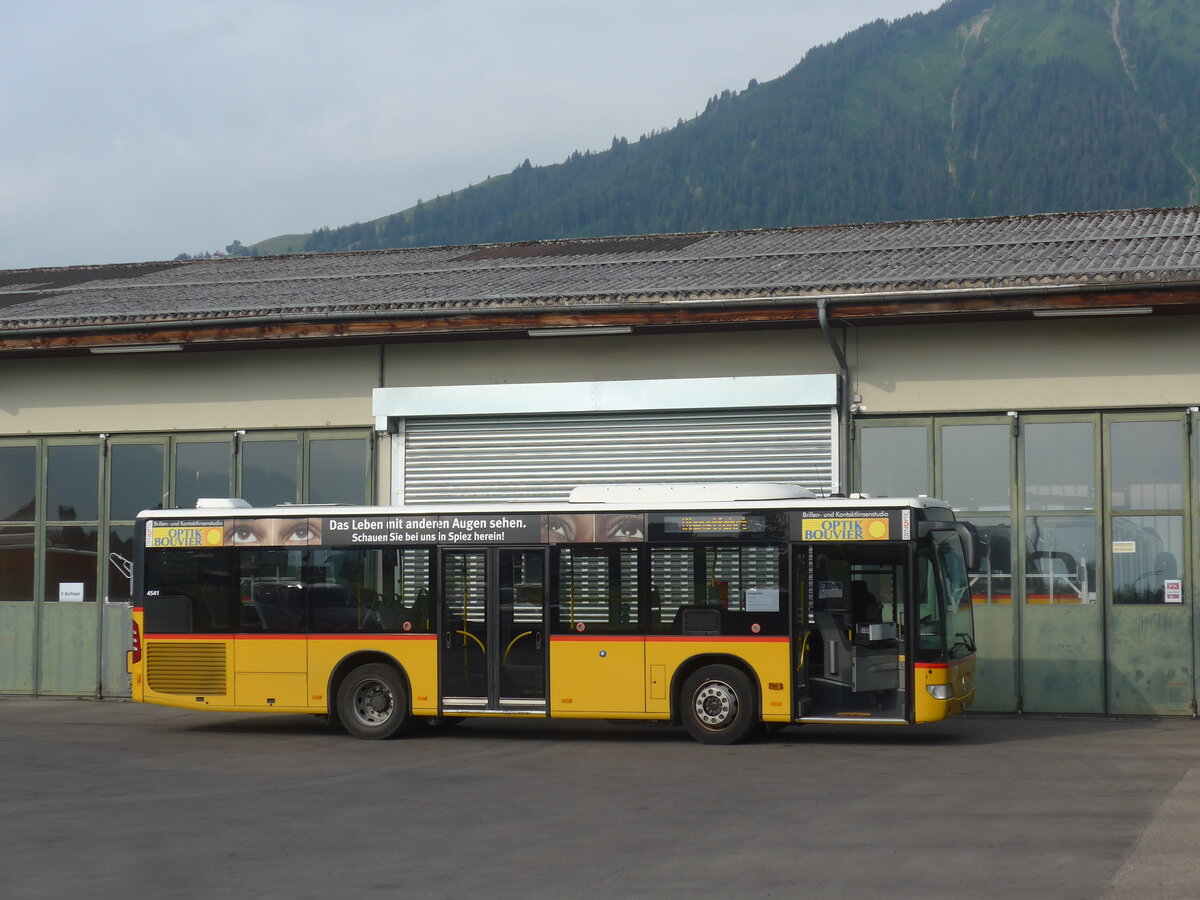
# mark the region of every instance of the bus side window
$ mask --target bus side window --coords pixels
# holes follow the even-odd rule
[[[928,550],[922,550],[917,559],[918,609],[918,650],[927,653],[940,653],[943,645],[943,627],[938,589],[937,569]]]
[[[381,611],[384,629],[390,631],[411,631],[415,633],[432,632],[434,623],[433,584],[433,550],[425,547],[407,547],[399,550],[398,558],[390,554],[385,560],[383,574],[379,581],[381,596]]]
[[[556,545],[551,552],[551,571],[554,577],[551,588],[551,622],[554,633],[630,634],[639,632],[639,574],[641,550],[638,546],[617,546]]]
[[[651,548],[651,630],[658,633],[749,635],[787,635],[786,546],[772,543],[747,544],[700,544],[684,546],[657,546]]]
[[[427,633],[431,630],[430,586],[432,577],[432,552],[427,548],[334,547],[309,550],[310,558],[304,570],[309,612],[309,630],[318,633],[377,632],[383,631]]]
[[[680,609],[700,605],[700,599],[696,593],[696,585],[694,553],[696,548],[686,545],[681,546],[662,545],[650,547],[650,613],[651,631],[657,633],[669,633],[679,628]]]
[[[146,633],[226,633],[232,630],[231,619],[235,596],[232,568],[232,551],[222,548],[200,550],[182,550],[168,549],[147,551],[144,607],[145,613],[144,626]]]

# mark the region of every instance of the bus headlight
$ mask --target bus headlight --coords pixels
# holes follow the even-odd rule
[[[952,686],[948,684],[940,685],[927,685],[927,690],[934,699],[941,701],[946,701],[952,699]]]

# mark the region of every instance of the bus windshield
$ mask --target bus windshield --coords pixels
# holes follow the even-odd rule
[[[918,567],[920,635],[918,645],[918,660],[926,662],[942,662],[965,658],[975,652],[973,615],[968,575],[958,534],[952,530],[932,532],[930,545],[919,554]]]

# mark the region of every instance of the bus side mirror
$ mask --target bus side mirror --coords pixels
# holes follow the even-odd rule
[[[959,536],[962,547],[965,565],[968,572],[977,572],[980,567],[980,545],[978,533],[974,525],[968,522],[955,522],[954,526]]]
[[[943,531],[954,530],[959,536],[965,566],[968,572],[975,572],[979,570],[980,560],[979,539],[977,531],[970,522],[922,521],[918,526],[918,536],[924,538],[934,531]]]

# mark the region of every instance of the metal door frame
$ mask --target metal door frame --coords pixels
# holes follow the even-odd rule
[[[1154,412],[1102,412],[1101,417],[1102,476],[1100,485],[1101,497],[1103,558],[1105,571],[1103,600],[1105,617],[1106,711],[1111,714],[1172,715],[1195,714],[1197,709],[1195,667],[1196,658],[1195,623],[1194,551],[1195,529],[1193,525],[1196,502],[1196,469],[1193,459],[1192,414],[1188,408],[1169,408]],[[1176,604],[1156,604],[1150,607],[1132,604],[1117,606],[1114,602],[1113,519],[1130,516],[1179,516],[1183,529],[1179,575],[1183,582],[1183,614],[1187,620],[1188,647],[1185,658],[1189,669],[1186,685],[1187,698],[1178,706],[1157,706],[1139,710],[1117,709],[1114,702],[1115,678],[1113,674],[1114,656],[1111,650],[1119,641],[1117,622],[1118,610],[1154,609],[1165,612]],[[1157,509],[1137,508],[1115,510],[1111,501],[1112,455],[1111,424],[1127,422],[1175,422],[1180,426],[1181,458],[1181,506]]]
[[[1026,711],[1027,689],[1026,629],[1032,614],[1028,597],[1027,522],[1028,518],[1092,518],[1095,523],[1096,556],[1095,561],[1095,591],[1099,615],[1100,666],[1100,708],[1071,710],[1087,714],[1102,714],[1108,710],[1108,618],[1106,598],[1109,580],[1109,566],[1104,535],[1107,512],[1105,450],[1108,444],[1102,412],[1075,412],[1040,412],[1022,413],[1017,417],[1016,470],[1012,512],[1012,527],[1014,603],[1019,590],[1020,602],[1017,617],[1020,654],[1018,658],[1019,696],[1022,711]],[[1061,424],[1089,424],[1093,426],[1092,444],[1095,496],[1091,510],[1034,510],[1027,507],[1026,439],[1028,427],[1035,425],[1057,425]],[[1064,710],[1045,710],[1045,712],[1060,712]]]

